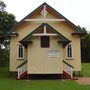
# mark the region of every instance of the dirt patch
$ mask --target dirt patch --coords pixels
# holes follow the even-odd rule
[[[84,85],[90,85],[90,77],[82,77],[78,78],[79,79],[75,81],[78,83]]]

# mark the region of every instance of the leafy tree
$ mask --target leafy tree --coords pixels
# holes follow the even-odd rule
[[[0,0],[0,11],[4,11],[5,10],[6,4],[2,1]]]
[[[8,64],[9,60],[9,49],[7,49],[7,47],[9,44],[9,37],[6,36],[12,29],[16,24],[17,23],[15,19],[15,16],[14,15],[9,13],[6,11],[5,10],[6,4],[2,1],[0,1],[0,66],[4,66]],[[2,47],[2,46],[6,47],[4,50]]]
[[[2,8],[0,9],[0,48],[1,48],[1,45],[7,46],[8,43],[9,42],[9,38],[8,37],[6,37],[6,34],[11,31],[12,28],[16,25],[17,22],[16,23],[15,16],[13,14],[11,14],[5,11],[5,7],[6,7],[5,3],[1,1],[0,6]],[[7,41],[8,41],[8,42]],[[6,44],[7,43],[7,44]]]
[[[78,25],[77,27],[81,30],[87,33],[87,31],[85,27],[81,27]]]
[[[84,38],[81,38],[81,58],[82,62],[90,62],[90,31],[89,34],[88,32]],[[81,28],[78,24],[78,28],[83,31],[87,32],[86,28],[82,27]]]
[[[90,32],[86,34],[88,35],[85,36],[85,38],[82,38],[81,43],[81,56],[82,62],[90,62]]]
[[[1,19],[0,17],[0,43],[4,45],[5,46],[4,44],[6,40],[7,42],[7,38],[8,39],[10,38],[6,37],[6,35],[9,31],[10,33],[10,30],[14,27],[16,23],[15,18],[13,14],[9,14],[8,12],[4,11],[5,12],[1,12],[0,15]]]
[[[7,49],[0,49],[0,67],[3,67],[9,65],[9,50]]]

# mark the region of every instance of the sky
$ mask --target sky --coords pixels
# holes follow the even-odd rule
[[[81,25],[79,26],[84,27],[88,30],[86,31],[90,31],[90,9],[89,11],[90,7],[90,0],[1,0],[7,5],[5,10],[9,12],[10,13],[14,14],[16,18],[17,21],[20,21],[22,19],[31,12],[43,3],[45,2],[51,6],[64,16],[68,19],[73,23],[76,25]]]

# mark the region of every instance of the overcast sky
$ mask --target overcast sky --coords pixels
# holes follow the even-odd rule
[[[84,27],[89,31],[90,31],[90,0],[1,0],[4,1],[6,5],[7,5],[6,10],[7,11],[15,15],[16,16],[16,20],[19,21],[23,18],[28,14],[31,12],[44,2],[45,2],[47,3],[55,9],[62,14],[68,19],[72,22],[77,25],[81,25],[79,26]]]

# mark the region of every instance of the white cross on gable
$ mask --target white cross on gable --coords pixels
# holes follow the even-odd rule
[[[44,18],[45,19],[46,19],[47,13],[48,13],[46,9],[46,5],[44,5],[44,7],[42,11],[41,12],[41,13]]]
[[[40,23],[40,21],[45,23],[47,22],[51,22],[55,21],[53,22],[60,21],[65,21],[65,19],[48,19],[46,18],[48,13],[46,9],[46,5],[44,5],[44,7],[42,11],[41,12],[42,17],[43,15],[43,19],[25,19],[25,21],[36,21],[34,22],[39,21]]]
[[[34,22],[39,21],[40,23],[40,21],[44,23],[48,22],[52,22],[55,21],[53,22],[60,21],[65,21],[65,19],[47,19],[47,15],[48,13],[46,9],[46,5],[45,4],[42,11],[41,12],[42,17],[43,15],[43,19],[27,19],[24,21],[36,21]],[[45,31],[47,30],[45,25],[44,28],[44,33],[42,34],[34,34],[35,36],[42,35],[43,36],[48,35],[52,36],[50,35],[56,36],[58,34],[49,34]]]

